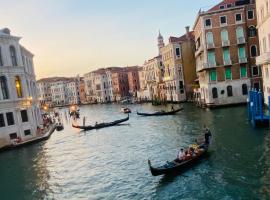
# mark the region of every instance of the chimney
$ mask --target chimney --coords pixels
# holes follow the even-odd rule
[[[189,36],[189,28],[191,27],[187,26],[185,27],[186,31],[186,38],[189,39],[190,39]]]

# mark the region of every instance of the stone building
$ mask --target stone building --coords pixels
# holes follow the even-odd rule
[[[0,87],[0,147],[11,143],[15,139],[19,137],[23,140],[29,139],[35,137],[37,132],[37,127],[42,124],[41,115],[36,88],[36,81],[33,63],[33,54],[25,48],[19,44],[21,38],[10,34],[10,30],[6,28],[0,30]]]
[[[262,71],[263,81],[263,88],[265,103],[268,103],[268,96],[270,96],[270,79],[269,75],[270,67],[270,0],[257,0],[256,2],[257,18],[257,25],[259,38],[260,50],[260,54],[256,59],[256,64],[260,66]]]

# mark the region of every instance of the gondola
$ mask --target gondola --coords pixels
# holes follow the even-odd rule
[[[174,110],[166,112],[167,111],[160,111],[152,113],[141,113],[137,111],[137,115],[144,116],[158,116],[169,115],[173,115],[182,110],[183,110],[182,106],[181,108]]]
[[[79,126],[72,124],[72,127],[80,129],[87,130],[98,129],[107,127],[114,126],[121,123],[129,120],[129,114],[128,117],[127,117],[123,119],[112,121],[114,122],[102,123],[97,124],[94,126]]]
[[[126,113],[131,113],[131,109],[130,109],[126,107],[122,107],[121,110],[121,112]]]
[[[151,165],[151,161],[149,159],[148,162],[149,168],[151,172],[152,175],[155,176],[166,174],[172,174],[176,173],[179,174],[190,168],[198,163],[198,161],[205,157],[207,154],[208,149],[208,145],[204,144],[205,145],[199,145],[202,146],[202,147],[198,153],[193,157],[188,160],[182,161],[180,161],[176,159],[170,162],[168,162],[164,165],[156,168]]]

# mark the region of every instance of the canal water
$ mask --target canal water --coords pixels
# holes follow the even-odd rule
[[[202,110],[195,107],[191,104],[184,104],[184,110],[174,116],[150,117],[141,117],[136,115],[136,111],[155,111],[163,107],[154,107],[148,103],[142,105],[129,105],[132,110],[129,121],[123,125],[91,131],[80,131],[71,127],[71,121],[65,120],[65,129],[60,132],[55,132],[49,140],[44,142],[16,150],[0,153],[0,200],[11,199],[106,199],[251,199],[270,199],[270,130],[254,130],[247,120],[246,106],[211,110]],[[203,124],[208,125],[212,131],[213,139],[209,157],[193,168],[178,176],[163,176],[153,177],[148,170],[147,159],[151,159],[153,165],[157,166],[175,158],[179,149],[188,146],[196,138],[201,135]],[[92,124],[96,122],[109,121],[126,117],[120,111],[121,105],[93,105],[80,107],[81,116],[86,116],[86,124]],[[66,111],[61,109],[62,114]],[[78,123],[82,123],[81,119]]]

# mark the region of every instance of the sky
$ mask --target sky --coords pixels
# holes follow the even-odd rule
[[[143,65],[144,61],[156,56],[158,52],[157,45],[157,38],[159,30],[163,36],[165,45],[168,41],[169,36],[182,36],[185,32],[185,26],[192,27],[199,9],[205,10],[221,1],[218,0],[0,0],[0,28],[8,27],[13,35],[22,37],[20,43],[35,55],[34,62],[37,79],[46,77],[57,76],[74,76],[78,74],[82,75],[91,71],[102,67]]]

